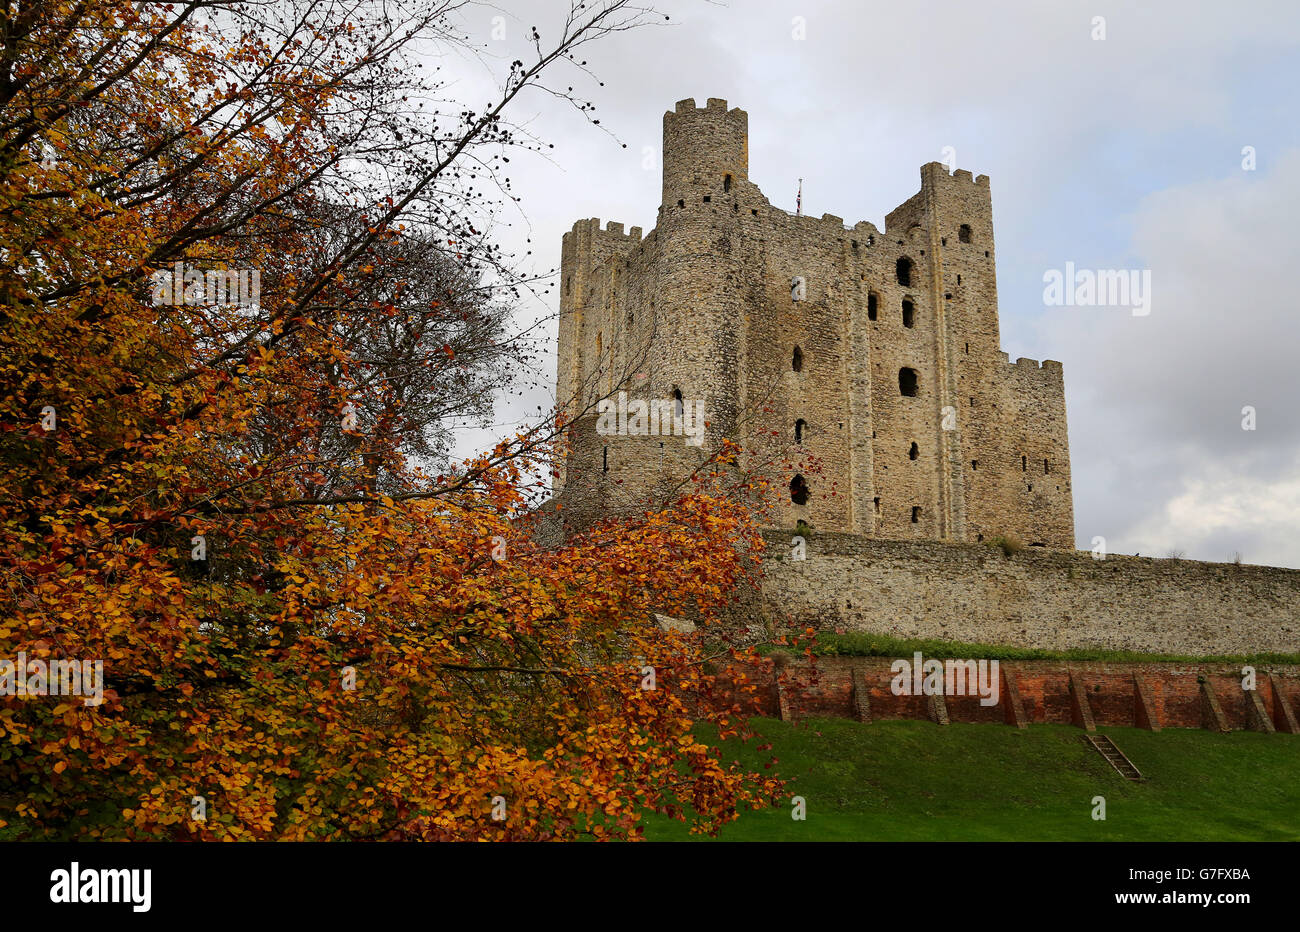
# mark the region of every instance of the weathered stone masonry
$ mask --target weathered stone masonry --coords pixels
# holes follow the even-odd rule
[[[703,109],[688,99],[664,115],[663,189],[656,226],[648,235],[614,222],[579,220],[563,239],[557,398],[572,416],[620,390],[635,399],[704,399],[709,427],[702,448],[676,437],[601,436],[592,413],[576,418],[569,431],[571,450],[555,483],[559,519],[574,527],[590,516],[635,511],[666,491],[729,436],[747,446],[766,435],[779,438],[771,460],[781,463],[813,455],[824,471],[807,477],[807,500],[795,502],[790,475],[779,475],[780,498],[770,525],[793,529],[801,519],[813,527],[805,562],[789,561],[790,533],[771,532],[761,604],[744,603],[750,624],[761,610],[776,631],[811,625],[955,640],[1057,648],[1102,647],[1199,655],[1300,651],[1300,571],[1113,556],[1098,562],[1076,551],[1062,366],[1057,361],[1009,360],[1000,347],[990,180],[932,162],[921,167],[921,190],[887,215],[884,232],[864,221],[847,228],[838,216],[806,217],[775,209],[749,177],[747,113],[711,98]],[[1029,548],[1008,558],[987,542],[1015,535]]]
[[[840,628],[915,637],[1057,649],[1098,648],[1204,656],[1300,650],[1300,570],[1112,555],[1097,561],[1089,553],[1025,550],[1009,556],[989,545],[875,540],[848,534],[815,534],[805,541],[805,561],[791,560],[790,532],[764,532],[769,557],[764,566],[763,593],[775,629],[793,631],[808,625],[825,630]]]
[[[748,177],[747,114],[713,98],[702,109],[689,99],[664,116],[663,190],[656,228],[643,238],[640,228],[589,220],[577,222],[563,242],[557,395],[574,414],[620,388],[639,398],[701,397],[707,405],[711,448],[722,435],[744,440],[773,432],[782,439],[776,459],[813,455],[824,464],[802,505],[783,495],[774,522],[899,539],[977,540],[1015,533],[1031,546],[1072,548],[1073,514],[1061,364],[1008,359],[1000,350],[989,178],[931,163],[921,167],[921,191],[887,215],[884,233],[866,221],[847,228],[838,216],[800,217],[774,207]],[[665,443],[649,438],[597,438],[590,420],[574,426],[573,447],[556,490],[577,484],[606,510],[663,481]]]

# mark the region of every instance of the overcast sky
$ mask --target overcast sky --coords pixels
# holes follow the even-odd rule
[[[750,176],[774,204],[793,211],[797,179],[803,177],[804,213],[883,223],[885,214],[919,189],[919,166],[955,149],[957,167],[991,176],[1003,348],[1011,355],[1064,362],[1078,546],[1104,535],[1109,552],[1164,556],[1176,549],[1195,559],[1300,566],[1300,324],[1295,275],[1300,269],[1300,3],[1098,2],[810,2],[672,0],[656,4],[671,20],[601,41],[584,55],[602,86],[573,69],[555,78],[592,98],[605,133],[544,93],[523,98],[514,116],[555,146],[548,158],[514,158],[511,179],[525,218],[501,233],[541,270],[558,266],[561,236],[578,218],[597,217],[652,229],[658,205],[661,117],[678,99],[720,97],[750,113]],[[1068,262],[1078,268],[1151,270],[1151,307],[1145,317],[1124,308],[1045,306],[1043,274]],[[476,8],[466,24],[502,66],[523,53],[529,26],[553,36],[563,0]],[[507,425],[554,403],[554,321],[540,382],[524,399],[504,402],[497,418]],[[469,98],[483,86],[481,63],[443,61]],[[481,431],[463,432],[463,453],[488,440]],[[1243,406],[1255,408],[1255,430],[1242,430]],[[1254,147],[1255,170],[1242,168],[1246,146]],[[1098,16],[1105,18],[1105,40],[1093,39]]]

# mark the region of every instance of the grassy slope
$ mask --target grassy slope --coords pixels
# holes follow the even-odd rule
[[[845,720],[811,720],[796,726],[765,719],[753,723],[774,748],[769,753],[729,744],[726,752],[759,768],[775,754],[778,772],[790,782],[790,793],[807,800],[807,821],[792,821],[789,808],[745,813],[722,831],[721,840],[1077,840],[1100,841],[1227,840],[1300,840],[1300,736],[1236,732],[1224,735],[1189,729],[1170,729],[1157,734],[1129,728],[1102,728],[1148,779],[1140,785],[1124,780],[1082,740],[1080,728],[1038,724],[1025,731],[997,725],[955,724],[943,727],[922,721],[883,721],[867,725]],[[646,820],[646,837],[652,841],[687,838],[684,826],[654,815]],[[1092,820],[1092,798],[1100,794],[1106,798],[1107,820]]]
[[[801,640],[797,646],[770,644],[759,646],[760,654],[782,649],[788,653],[802,653],[804,647],[811,646],[814,654],[825,656],[879,656],[909,659],[917,650],[927,657],[975,659],[1136,662],[1221,663],[1300,664],[1300,653],[1261,652],[1247,655],[1199,655],[1166,654],[1096,648],[1081,648],[1057,650],[929,639],[903,638],[885,634],[858,632],[839,634],[821,631],[814,642]]]

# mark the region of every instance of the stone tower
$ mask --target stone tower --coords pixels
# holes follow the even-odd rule
[[[555,486],[572,511],[600,513],[640,507],[707,456],[724,436],[738,440],[771,469],[779,495],[768,523],[792,528],[800,518],[815,528],[889,538],[973,541],[1014,533],[1029,545],[1073,549],[1073,519],[1062,368],[1056,361],[1010,360],[1000,349],[989,178],[931,163],[921,166],[921,190],[886,216],[885,232],[865,221],[848,228],[838,216],[800,217],[773,207],[748,177],[747,113],[710,98],[703,109],[688,99],[664,115],[663,188],[656,226],[646,237],[615,222],[578,221],[563,238],[557,398],[572,418],[569,453]],[[707,425],[700,447],[664,432],[621,435],[598,429],[597,404],[622,392],[629,403],[703,403]]]

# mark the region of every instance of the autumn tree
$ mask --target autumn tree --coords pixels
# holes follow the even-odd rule
[[[747,575],[746,554],[761,546],[747,511],[706,468],[681,495],[633,521],[605,522],[561,546],[542,547],[531,532],[530,508],[553,457],[557,422],[548,419],[461,464],[448,461],[450,423],[484,415],[533,350],[510,313],[533,280],[493,242],[492,219],[513,197],[503,170],[512,150],[544,145],[509,124],[511,104],[531,89],[558,93],[590,116],[590,103],[544,80],[559,67],[583,71],[582,46],[655,18],[623,1],[578,5],[556,27],[531,31],[532,57],[507,64],[494,101],[479,109],[453,101],[446,51],[469,42],[458,25],[468,3],[51,0],[0,7],[0,569],[0,768],[0,832],[21,838],[368,839],[635,837],[642,812],[657,808],[712,831],[743,807],[772,800],[777,783],[721,760],[693,727],[710,721],[723,737],[743,730],[744,668],[754,660],[711,624]],[[650,608],[700,619],[703,635],[666,634],[646,622]],[[73,669],[86,695],[64,695]]]

